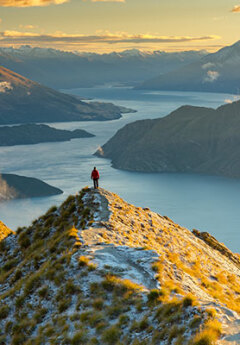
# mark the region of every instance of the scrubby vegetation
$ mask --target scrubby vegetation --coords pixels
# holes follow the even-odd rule
[[[95,200],[95,193],[86,188],[75,196],[71,196],[59,207],[53,207],[44,215],[35,220],[31,226],[18,229],[16,236],[12,235],[6,238],[0,248],[0,282],[1,286],[0,305],[0,343],[15,345],[72,345],[76,344],[93,345],[158,345],[213,345],[221,334],[221,327],[217,320],[218,316],[214,308],[202,308],[194,291],[190,294],[182,283],[185,273],[198,274],[202,285],[204,276],[203,265],[204,257],[200,255],[192,257],[191,251],[183,248],[183,259],[176,254],[171,247],[174,241],[180,241],[179,237],[168,239],[169,234],[174,230],[174,226],[169,219],[154,215],[148,210],[142,210],[129,205],[125,208],[116,197],[111,205],[112,214],[109,222],[95,219],[95,214],[99,209],[99,200]],[[96,248],[101,243],[123,244],[136,249],[140,255],[146,251],[161,248],[161,255],[149,265],[150,274],[154,280],[155,288],[149,289],[145,286],[125,277],[124,272],[108,263],[99,266],[93,259],[94,255],[87,244],[89,231],[93,231],[96,241]],[[213,270],[215,277],[214,283],[225,282],[225,274]],[[238,279],[232,274],[230,282],[237,290]],[[205,279],[203,289],[207,291],[211,284]],[[164,225],[159,231],[158,217]],[[181,279],[176,279],[176,268]],[[220,291],[225,296],[225,290]],[[119,227],[119,220],[123,226]]]

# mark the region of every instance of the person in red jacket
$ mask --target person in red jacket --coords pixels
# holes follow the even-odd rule
[[[95,189],[97,189],[99,185],[98,182],[98,181],[100,177],[99,172],[96,168],[95,166],[91,174],[91,179],[93,180],[94,188]]]

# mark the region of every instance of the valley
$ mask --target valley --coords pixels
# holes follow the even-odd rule
[[[138,110],[137,114],[126,114],[118,121],[57,123],[50,125],[60,129],[72,130],[80,128],[96,135],[91,138],[84,138],[60,143],[43,143],[36,145],[1,147],[0,162],[3,173],[14,173],[25,176],[34,176],[60,188],[65,194],[46,198],[39,198],[9,201],[0,205],[0,219],[7,224],[14,230],[19,226],[29,224],[35,218],[46,211],[52,204],[60,204],[68,194],[74,194],[78,189],[91,184],[90,175],[93,166],[97,166],[101,174],[100,186],[115,192],[133,204],[144,207],[149,207],[153,210],[167,215],[179,223],[191,229],[195,227],[203,231],[208,231],[234,251],[238,251],[239,236],[238,225],[240,220],[238,209],[240,198],[238,191],[240,187],[239,180],[200,175],[186,174],[152,174],[130,172],[113,169],[109,160],[93,156],[94,152],[107,141],[121,128],[133,121],[133,115],[135,120],[149,119],[162,117],[184,104],[189,104],[216,108],[224,103],[226,99],[234,99],[233,95],[223,94],[191,93],[177,92],[150,92],[136,91],[130,92],[128,88],[97,88],[93,89],[86,89],[68,90],[72,94],[81,95],[102,102],[113,102],[118,105]],[[226,233],[226,220],[229,225]]]

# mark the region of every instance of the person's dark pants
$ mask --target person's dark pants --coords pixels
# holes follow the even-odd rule
[[[94,187],[95,189],[98,188],[99,184],[98,186],[98,179],[93,179]]]

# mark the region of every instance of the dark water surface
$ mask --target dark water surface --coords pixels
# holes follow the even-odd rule
[[[0,220],[13,229],[20,225],[27,225],[35,218],[46,211],[52,204],[58,204],[64,200],[69,193],[75,193],[84,186],[91,184],[90,173],[93,166],[97,166],[101,174],[101,186],[117,193],[127,201],[138,206],[149,207],[153,210],[168,216],[178,223],[191,229],[196,228],[203,231],[208,231],[233,250],[239,253],[240,235],[239,227],[240,223],[240,180],[209,176],[184,174],[156,174],[136,173],[117,170],[112,168],[109,160],[97,158],[92,155],[100,145],[104,144],[116,131],[127,123],[141,119],[162,117],[178,107],[185,104],[205,106],[215,108],[223,103],[227,99],[234,99],[232,95],[201,93],[177,92],[152,92],[136,91],[126,88],[112,88],[104,87],[102,88],[68,90],[67,92],[99,100],[108,101],[138,110],[138,113],[125,115],[120,119],[115,121],[101,122],[76,122],[52,124],[56,128],[74,129],[83,128],[97,136],[93,138],[75,139],[69,142],[39,144],[35,145],[0,148],[0,164],[2,172],[36,177],[64,190],[64,194],[56,197],[9,201],[0,205]]]

